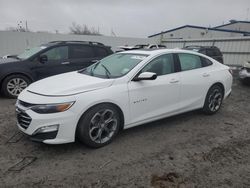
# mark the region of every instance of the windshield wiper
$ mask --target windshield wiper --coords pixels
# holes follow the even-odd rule
[[[95,68],[96,70],[97,65],[101,62],[99,61],[97,61],[95,65],[91,67],[90,72],[91,76],[95,75],[94,74],[93,72]]]
[[[110,72],[107,68],[107,67],[102,64],[101,65],[105,70],[105,71],[107,78],[110,78],[111,73]]]

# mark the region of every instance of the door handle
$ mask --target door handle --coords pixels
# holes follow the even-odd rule
[[[209,77],[211,75],[207,73],[203,73],[202,76],[205,77]]]
[[[63,62],[60,64],[65,65],[67,65],[71,63],[69,62]]]
[[[180,80],[173,79],[169,81],[171,82],[169,83],[178,83],[179,81]]]

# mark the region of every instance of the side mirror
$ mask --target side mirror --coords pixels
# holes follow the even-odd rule
[[[48,59],[47,55],[41,55],[39,58],[39,62],[43,64],[47,62],[48,60]]]
[[[152,72],[144,72],[140,74],[135,78],[132,80],[134,81],[149,80],[155,80],[157,78],[157,74]]]

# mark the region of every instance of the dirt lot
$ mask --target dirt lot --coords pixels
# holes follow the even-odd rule
[[[216,115],[210,116],[204,115],[198,111],[188,113],[130,129],[121,133],[113,143],[103,148],[95,150],[87,148],[78,143],[54,146],[47,145],[31,142],[27,137],[20,134],[15,124],[14,100],[0,98],[0,187],[44,187],[48,186],[59,187],[178,187],[250,187],[250,87],[243,86],[235,81],[232,95],[224,103],[223,107]]]

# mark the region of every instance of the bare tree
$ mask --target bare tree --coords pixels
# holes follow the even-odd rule
[[[97,29],[93,27],[89,28],[86,24],[81,25],[77,24],[74,22],[73,22],[69,29],[70,29],[70,33],[75,34],[82,35],[103,35],[101,34],[100,34],[99,29],[99,28]]]

